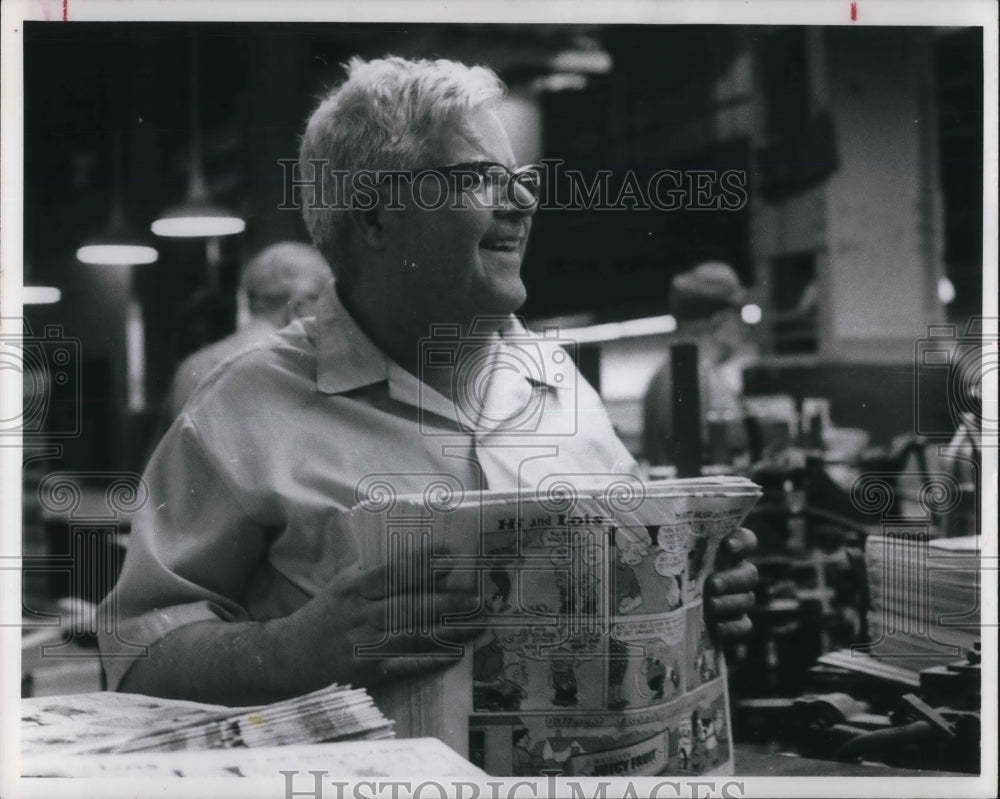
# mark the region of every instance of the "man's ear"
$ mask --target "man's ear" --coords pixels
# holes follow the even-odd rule
[[[348,212],[359,239],[367,248],[378,250],[384,249],[384,232],[379,208],[377,207],[368,210],[352,209]]]
[[[379,191],[371,208],[352,208],[349,212],[353,223],[362,242],[373,250],[384,250],[396,226],[396,215],[385,209],[386,199]]]

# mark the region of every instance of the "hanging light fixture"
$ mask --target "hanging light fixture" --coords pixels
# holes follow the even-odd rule
[[[32,285],[34,286],[24,285],[21,290],[22,305],[41,305],[58,303],[61,298],[61,290],[56,287]]]
[[[158,251],[153,247],[129,225],[126,219],[122,194],[122,145],[120,129],[116,128],[114,142],[112,195],[112,208],[109,222],[104,231],[89,240],[76,251],[76,258],[83,263],[94,264],[127,266],[154,263],[158,258]]]
[[[165,211],[152,224],[151,229],[154,234],[165,237],[210,237],[230,235],[242,232],[245,228],[245,221],[232,211],[211,203],[202,168],[202,155],[199,111],[198,52],[196,33],[192,32],[190,46],[190,106],[191,142],[188,192],[184,202]]]

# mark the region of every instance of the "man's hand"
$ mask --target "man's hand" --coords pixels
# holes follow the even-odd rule
[[[706,621],[715,640],[719,642],[744,637],[751,631],[752,625],[747,613],[753,607],[755,600],[754,589],[759,581],[756,567],[746,559],[756,549],[757,539],[753,532],[745,528],[740,528],[721,542],[716,564],[719,569],[709,576],[705,583],[704,606]]]
[[[479,635],[485,629],[476,612],[480,610],[478,578],[455,574],[436,557],[433,577],[399,563],[392,569],[385,565],[365,569],[356,564],[342,572],[322,591],[289,617],[273,622],[284,626],[280,636],[286,643],[286,661],[291,673],[299,673],[307,684],[325,685],[335,681],[369,688],[382,682],[453,665],[462,655],[448,653],[445,646],[464,642]],[[451,622],[445,627],[444,616],[465,617]]]
[[[433,577],[420,576],[422,569],[349,567],[332,580],[326,588],[289,616],[262,621],[237,621],[207,620],[178,627],[150,646],[147,657],[136,659],[117,688],[122,691],[236,706],[262,704],[297,696],[337,683],[365,687],[452,665],[460,655],[441,655],[441,644],[466,642],[483,631],[479,615],[478,576],[453,572],[436,557]],[[358,646],[385,644],[363,658],[356,655]],[[462,626],[444,624],[444,615],[461,615]]]

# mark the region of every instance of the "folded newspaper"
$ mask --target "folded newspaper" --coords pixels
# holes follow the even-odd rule
[[[705,579],[713,570],[719,542],[736,529],[760,495],[760,487],[741,477],[719,477],[644,483],[628,476],[552,475],[530,495],[505,492],[468,492],[431,480],[424,494],[396,496],[382,482],[364,494],[351,516],[365,565],[388,564],[388,581],[403,579],[393,571],[447,568],[480,586],[481,609],[490,621],[485,635],[466,647],[459,663],[446,670],[374,691],[375,702],[395,723],[399,736],[437,736],[491,775],[513,776],[560,772],[569,775],[693,775],[733,773],[726,667],[705,629],[702,598]],[[390,624],[390,633],[430,631],[432,612],[420,607],[402,607]],[[392,656],[395,637],[367,651],[374,657]],[[445,624],[471,623],[471,618],[452,617]],[[441,644],[442,657],[461,648]]]
[[[334,685],[309,694],[264,706],[234,708],[132,694],[103,692],[23,699],[21,709],[22,757],[58,758],[72,755],[277,746],[332,741],[381,739],[393,736],[392,722],[379,711],[366,691]]]

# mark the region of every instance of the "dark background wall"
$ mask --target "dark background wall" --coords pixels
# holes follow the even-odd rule
[[[82,344],[84,435],[66,445],[66,461],[83,467],[142,466],[149,420],[157,411],[175,366],[182,356],[234,329],[235,288],[240,266],[254,251],[276,240],[307,238],[298,212],[280,210],[283,175],[277,161],[296,157],[298,134],[316,101],[342,74],[339,65],[352,55],[444,56],[489,64],[522,96],[529,96],[541,112],[541,156],[559,157],[588,175],[601,168],[644,175],[661,168],[743,169],[749,176],[752,202],[764,202],[765,143],[808,130],[812,87],[802,79],[814,59],[804,29],[708,26],[432,25],[85,23],[26,23],[24,32],[25,162],[25,282],[60,286],[62,303],[25,309],[26,320],[36,332],[54,324]],[[530,318],[570,316],[597,323],[665,313],[670,277],[704,259],[726,259],[765,300],[770,294],[751,207],[737,211],[684,213],[557,211],[538,218],[523,269],[531,298],[523,312]],[[981,306],[982,42],[978,29],[935,33],[933,51],[946,267],[961,298],[948,312],[961,320]],[[239,211],[248,222],[245,234],[220,240],[218,266],[209,270],[204,242],[158,239],[159,261],[126,274],[114,269],[77,263],[74,250],[107,222],[112,200],[116,141],[122,152],[121,191],[131,224],[144,231],[158,212],[184,197],[190,137],[190,54],[195,36],[199,53],[197,79],[205,171],[214,199]],[[531,93],[534,79],[551,72],[551,57],[582,42],[608,52],[614,67],[578,91]],[[126,409],[125,314],[130,297],[140,301],[145,318],[146,411]],[[802,205],[802,187],[792,187],[790,206]],[[802,158],[826,159],[828,152],[806,150]],[[836,148],[836,119],[826,131]],[[829,261],[820,250],[817,269]],[[836,169],[824,161],[817,170]]]

